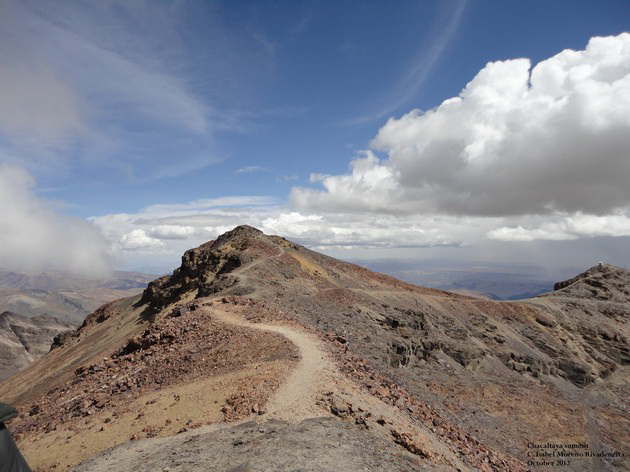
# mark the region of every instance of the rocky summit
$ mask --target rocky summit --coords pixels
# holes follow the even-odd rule
[[[89,315],[78,330],[57,339],[55,350],[0,385],[0,400],[18,405],[21,415],[9,424],[24,455],[35,470],[108,471],[112,470],[245,471],[292,470],[313,471],[510,470],[627,470],[630,452],[629,363],[630,272],[604,263],[556,286],[556,291],[518,302],[489,301],[412,285],[312,251],[277,236],[266,235],[254,228],[242,226],[185,253],[176,272],[151,282],[143,294],[108,303]]]

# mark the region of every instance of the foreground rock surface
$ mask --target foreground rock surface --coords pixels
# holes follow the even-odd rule
[[[311,418],[296,424],[273,420],[265,423],[249,422],[225,430],[158,440],[154,442],[141,441],[120,446],[74,469],[77,472],[103,472],[115,470],[140,471],[158,470],[185,471],[275,472],[280,470],[309,472],[330,471],[369,471],[450,470],[447,466],[418,465],[388,442],[352,425],[329,418]]]

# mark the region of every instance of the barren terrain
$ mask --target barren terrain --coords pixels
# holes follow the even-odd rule
[[[268,236],[250,227],[241,227],[184,254],[179,270],[153,281],[142,295],[108,304],[89,316],[80,330],[42,360],[0,386],[0,397],[18,405],[23,413],[12,425],[26,458],[40,470],[65,470],[87,459],[77,470],[114,470],[123,460],[131,470],[358,470],[382,470],[387,459],[390,470],[527,470],[531,444],[586,444],[586,451],[608,453],[608,457],[577,457],[566,470],[625,469],[630,427],[628,393],[630,273],[614,266],[599,266],[560,286],[551,294],[520,302],[496,302],[415,286],[308,250],[276,236]],[[323,458],[324,448],[333,448],[329,463]]]

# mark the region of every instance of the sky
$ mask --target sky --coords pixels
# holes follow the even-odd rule
[[[585,268],[601,260],[630,267],[630,3],[625,0],[504,2],[499,0],[387,1],[58,1],[0,0],[0,267],[101,273],[113,269],[165,270],[177,266],[182,252],[240,224],[249,224],[342,259],[482,261]]]

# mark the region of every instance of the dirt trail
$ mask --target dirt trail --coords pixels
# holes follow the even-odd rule
[[[339,400],[371,414],[373,418],[386,418],[386,425],[395,425],[396,429],[416,434],[427,449],[437,457],[441,456],[446,462],[465,471],[465,465],[436,437],[425,428],[411,422],[409,418],[395,406],[386,404],[377,398],[365,392],[356,384],[340,372],[316,336],[292,326],[260,323],[252,323],[229,311],[221,309],[221,305],[203,307],[211,316],[225,323],[262,331],[278,333],[286,337],[299,348],[301,359],[298,365],[270,399],[267,405],[267,412],[264,416],[265,420],[278,419],[293,423],[298,423],[309,418],[327,416],[332,416],[329,409],[321,405],[321,398],[332,395]],[[373,432],[383,438],[390,438],[390,426],[385,426]],[[216,430],[216,427],[209,426],[206,431]]]
[[[165,451],[179,451],[193,440],[205,446],[195,448],[194,459],[175,457],[176,467],[168,470],[185,470],[180,468],[190,466],[189,470],[217,470],[191,466],[202,464],[207,458],[202,451],[207,447],[204,441],[217,441],[217,436],[227,438],[226,448],[229,452],[233,440],[234,430],[239,426],[258,424],[259,431],[264,431],[266,427],[278,428],[280,424],[272,420],[279,420],[298,425],[299,432],[308,427],[302,421],[315,417],[332,417],[330,410],[318,402],[321,398],[334,392],[334,396],[372,414],[372,418],[385,418],[387,422],[384,427],[373,422],[374,441],[391,442],[390,428],[394,426],[403,431],[415,431],[426,449],[437,459],[441,457],[441,464],[436,470],[451,468],[469,470],[453,452],[424,428],[409,422],[409,418],[392,405],[387,405],[375,397],[365,393],[355,384],[341,373],[317,337],[297,327],[286,325],[249,322],[230,310],[226,310],[218,300],[212,300],[209,305],[201,305],[207,314],[220,322],[255,330],[283,335],[299,348],[301,359],[294,371],[287,377],[266,405],[267,411],[263,417],[254,416],[256,423],[251,422],[252,416],[232,423],[214,423],[170,437],[145,439],[124,444],[101,454],[74,469],[78,471],[103,472],[111,470],[121,470],[131,464],[144,464],[150,458],[157,457]],[[160,465],[170,464],[174,459],[170,452]],[[147,470],[140,465],[126,470]],[[324,430],[322,437],[333,437],[329,431]],[[310,453],[311,446],[317,448],[317,443],[313,443],[305,449]],[[338,470],[351,470],[348,466]],[[325,470],[337,470],[328,466]],[[335,449],[343,446],[335,444]]]
[[[285,248],[281,248],[279,253],[265,258],[261,258],[243,266],[239,267],[231,272],[230,275],[237,276],[241,284],[246,281],[251,281],[251,275],[246,273],[257,266],[272,259],[275,259],[280,257],[286,253]],[[261,290],[257,287],[251,292],[246,296],[256,298],[256,294],[257,296]],[[257,284],[252,284],[253,287]]]
[[[251,323],[244,319],[223,310],[206,307],[211,316],[227,324],[256,330],[281,334],[288,339],[299,349],[301,359],[297,367],[276,392],[267,406],[267,417],[292,422],[298,422],[306,418],[327,415],[322,409],[317,407],[315,403],[325,384],[329,384],[333,377],[338,376],[338,370],[329,357],[320,346],[320,341],[313,336],[290,326],[258,323]],[[264,262],[280,257],[287,252],[281,247],[279,253],[268,257],[259,259],[235,270],[231,274],[237,276],[241,282],[250,278],[247,272]],[[252,297],[259,289],[247,295]]]
[[[284,336],[299,348],[301,359],[297,367],[276,392],[267,406],[267,417],[285,420],[291,422],[297,422],[309,417],[322,416],[326,413],[315,405],[316,399],[322,388],[335,374],[337,370],[329,357],[320,346],[320,342],[313,336],[290,326],[256,323],[251,323],[231,313],[222,310],[209,307],[205,307],[206,311],[214,318],[224,323],[261,331],[278,333]]]

